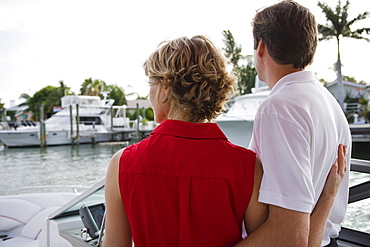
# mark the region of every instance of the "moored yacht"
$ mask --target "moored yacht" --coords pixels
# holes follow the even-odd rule
[[[255,81],[255,86],[252,90],[252,93],[247,94],[235,97],[234,102],[230,109],[225,113],[216,118],[215,121],[220,127],[230,141],[235,144],[244,147],[248,147],[252,134],[255,115],[259,105],[262,101],[268,97],[270,91],[265,82],[258,79],[257,75]]]
[[[42,121],[36,125],[28,125],[6,130],[0,130],[0,140],[6,147],[21,147],[47,145],[64,145],[74,143],[84,143],[103,142],[113,140],[114,138],[118,141],[127,140],[129,133],[135,132],[135,127],[130,127],[130,120],[123,114],[121,117],[113,116],[113,109],[117,112],[125,112],[126,106],[113,106],[114,100],[110,99],[101,99],[97,96],[75,95],[68,95],[61,98],[61,110],[44,121],[44,128],[42,125]]]

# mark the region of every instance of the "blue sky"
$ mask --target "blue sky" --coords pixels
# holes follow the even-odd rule
[[[146,96],[148,90],[142,64],[147,57],[161,41],[182,36],[191,36],[200,34],[209,36],[219,47],[223,46],[222,31],[228,29],[233,33],[237,43],[243,46],[243,55],[253,55],[253,42],[250,24],[256,10],[277,2],[273,0],[248,1],[242,0],[217,1],[211,0],[190,0],[186,1],[166,0],[144,0],[138,1],[100,0],[0,0],[0,100],[9,108],[11,99],[20,104],[19,96],[23,93],[33,94],[47,85],[58,86],[61,79],[78,94],[81,83],[88,78],[104,80],[108,84],[116,84],[126,89],[127,92],[136,92],[141,96]],[[369,63],[370,51],[370,44],[362,40],[342,39],[341,53],[343,65],[343,74],[370,83]],[[314,62],[310,69],[317,73],[318,77],[330,81],[335,80],[335,73],[330,69],[336,60],[336,40],[320,42]],[[370,1],[351,0],[350,19],[365,11],[370,11]],[[325,23],[325,18],[314,0],[297,0],[303,5],[311,9],[319,23]],[[370,27],[370,19],[359,23],[361,27]],[[335,7],[337,0],[325,0],[330,6]]]

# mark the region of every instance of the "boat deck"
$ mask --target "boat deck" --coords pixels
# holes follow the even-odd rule
[[[350,124],[350,128],[352,136],[353,142],[370,142],[370,124]]]

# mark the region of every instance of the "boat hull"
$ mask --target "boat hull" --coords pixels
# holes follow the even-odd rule
[[[35,129],[34,131],[0,131],[0,139],[3,144],[8,147],[23,147],[40,146],[39,132]],[[69,131],[63,130],[56,130],[54,131],[48,131],[46,134],[46,143],[45,145],[49,146],[64,145],[68,145],[72,143],[72,140],[70,136]],[[108,133],[101,133],[94,135],[92,134],[88,136],[81,136],[78,141],[81,144],[85,144],[99,142],[111,141],[112,134],[107,132]],[[74,140],[74,143],[78,143],[77,140]]]
[[[252,136],[253,130],[253,121],[241,120],[226,120],[222,121],[216,121],[216,122],[227,137],[229,141],[236,145],[238,145],[247,148],[249,145],[250,140]]]

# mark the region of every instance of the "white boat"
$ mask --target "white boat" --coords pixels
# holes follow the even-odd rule
[[[0,197],[0,247],[56,247],[101,246],[103,241],[104,225],[103,217],[105,208],[104,181],[104,179],[80,194],[70,193],[41,193],[23,194],[3,196]],[[338,241],[340,247],[370,246],[370,233],[362,232],[358,230],[342,227]],[[354,203],[360,201],[368,201],[370,194],[369,181],[362,181],[362,183],[351,187],[350,190],[349,203]],[[370,174],[370,161],[351,159],[351,170],[366,174]],[[360,214],[355,217],[361,217]]]
[[[101,99],[97,96],[74,95],[64,96],[61,100],[61,110],[45,121],[45,131],[43,131],[41,124],[26,126],[20,126],[16,129],[0,130],[0,140],[6,147],[19,147],[47,145],[63,145],[70,144],[74,141],[80,143],[87,143],[111,141],[114,137],[116,141],[120,141],[129,139],[129,134],[135,132],[136,126],[130,127],[129,119],[124,114],[127,107],[123,106],[113,106],[114,100],[110,99]],[[123,116],[113,116],[113,109],[118,113],[123,112]],[[76,120],[78,117],[79,121]]]
[[[365,143],[363,142],[369,143],[370,141],[370,124],[368,123],[360,123],[362,124],[357,123],[355,124],[349,124],[352,136],[352,141],[356,143]]]
[[[82,193],[78,194],[72,192],[36,193],[11,195],[0,197],[0,247],[61,247],[84,246],[94,246],[98,239],[93,239],[87,235],[80,234],[85,227],[81,218],[79,211],[83,205],[99,205],[104,204],[104,179]],[[44,187],[36,188],[37,189],[44,189]]]
[[[235,144],[244,147],[248,147],[252,135],[253,129],[254,120],[257,109],[261,102],[268,97],[270,91],[267,86],[264,82],[259,80],[256,75],[255,86],[252,90],[252,93],[235,97],[234,102],[230,109],[225,113],[216,118],[215,121],[220,127],[230,141]]]

